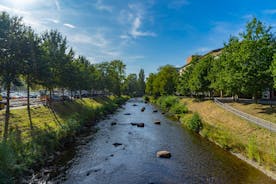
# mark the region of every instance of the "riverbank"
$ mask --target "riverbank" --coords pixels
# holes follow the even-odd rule
[[[182,124],[192,130],[193,128],[195,113],[198,113],[201,119],[202,127],[201,124],[196,124],[198,132],[201,136],[215,143],[224,149],[232,153],[269,176],[276,180],[276,135],[273,133],[252,124],[219,107],[211,101],[200,101],[190,98],[186,98],[179,100],[172,100],[172,97],[166,98],[161,96],[161,100],[150,100],[154,103],[160,106],[165,111],[179,119]],[[182,105],[185,110],[181,114],[172,109]],[[174,105],[176,104],[182,104],[180,105]],[[181,110],[177,111],[181,112]]]
[[[64,102],[57,102],[52,104],[52,109],[44,106],[35,107],[31,109],[32,119],[34,130],[30,132],[29,124],[29,120],[26,109],[11,110],[10,129],[10,136],[6,144],[2,143],[0,145],[0,183],[11,183],[16,180],[20,180],[20,176],[28,174],[30,175],[50,158],[55,156],[57,150],[61,150],[69,144],[73,142],[76,137],[81,131],[85,130],[87,126],[93,125],[96,121],[113,112],[129,98],[126,97],[116,97],[112,96],[108,97],[99,97],[91,99],[87,98]],[[3,111],[0,115],[1,120],[3,121],[4,116]]]

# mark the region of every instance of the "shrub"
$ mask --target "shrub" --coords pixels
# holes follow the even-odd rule
[[[179,102],[179,98],[175,96],[164,96],[159,98],[158,97],[157,103],[161,108],[163,110],[167,110],[173,106],[175,104]]]
[[[181,103],[177,103],[173,105],[170,110],[170,113],[177,114],[177,115],[187,113],[188,112],[188,108],[183,104]]]
[[[15,168],[16,170],[16,157],[12,148],[7,143],[1,142],[0,145],[0,183],[12,183],[12,176],[14,173]]]
[[[203,125],[199,115],[197,114],[199,113],[194,113],[190,120],[187,122],[187,127],[191,130],[197,133],[201,132],[200,131],[203,127]]]

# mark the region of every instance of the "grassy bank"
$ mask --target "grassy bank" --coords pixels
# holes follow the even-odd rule
[[[29,121],[26,109],[11,110],[10,129],[10,135],[7,143],[0,142],[0,183],[14,183],[16,179],[17,179],[28,171],[30,167],[35,168],[45,163],[46,159],[55,151],[63,148],[67,144],[71,143],[81,130],[88,126],[92,125],[95,121],[112,112],[127,100],[127,97],[99,97],[92,99],[84,98],[86,99],[78,99],[74,101],[53,103],[51,109],[44,106],[35,107],[31,109],[33,126],[34,126],[34,131],[30,131],[29,125]],[[3,121],[4,115],[3,110],[0,115],[1,121]],[[4,127],[1,126],[1,132]]]
[[[183,125],[196,132],[213,142],[214,142],[224,149],[243,156],[254,162],[257,166],[261,166],[263,170],[267,170],[275,175],[276,171],[276,134],[252,124],[221,108],[211,101],[198,101],[198,100],[189,98],[179,99],[173,96],[169,96],[167,97],[160,97],[158,100],[150,99],[155,103],[163,110],[178,118]],[[179,107],[178,113],[172,109]]]
[[[227,103],[229,105],[230,105],[235,108],[242,111],[255,116],[266,120],[271,122],[276,123],[276,108],[275,104],[272,108],[270,105],[259,104],[239,103],[235,102]]]

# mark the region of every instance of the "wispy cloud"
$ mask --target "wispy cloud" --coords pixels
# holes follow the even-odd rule
[[[56,19],[46,18],[45,20],[49,21],[53,23],[58,24],[60,21]]]
[[[154,37],[157,35],[153,32],[145,31],[144,32],[139,30],[141,26],[141,19],[139,16],[137,17],[133,20],[132,27],[130,32],[130,36],[131,35],[135,38],[139,37],[140,36],[150,36]]]
[[[64,23],[63,25],[69,28],[73,28],[71,29],[75,28],[75,26],[71,24],[67,23]]]
[[[263,13],[268,14],[272,14],[270,15],[276,14],[276,9],[266,9],[268,10],[264,10]]]
[[[86,34],[82,33],[76,33],[78,34],[71,35],[70,39],[73,43],[84,44],[89,44],[97,47],[102,49],[107,48],[109,42],[108,41],[102,34],[98,33],[93,36],[90,36]]]
[[[143,30],[143,24],[146,22],[143,22],[143,21],[151,19],[151,17],[147,15],[146,10],[146,8],[141,4],[129,4],[127,10],[123,10],[120,12],[120,16],[119,21],[120,22],[125,25],[129,26],[128,31],[128,32],[120,36],[120,38],[124,40],[128,40],[132,38],[144,37],[148,36],[149,37],[154,37],[158,35],[156,33],[151,31]]]
[[[102,0],[97,0],[95,4],[96,9],[103,11],[113,12],[111,11],[114,9],[110,6],[103,4]]]
[[[61,10],[59,2],[59,0],[55,0],[55,5],[57,10],[60,11]]]

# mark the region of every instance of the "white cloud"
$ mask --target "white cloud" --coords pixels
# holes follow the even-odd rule
[[[109,42],[108,41],[102,34],[98,33],[93,36],[90,36],[86,34],[78,33],[74,35],[72,35],[71,34],[70,39],[73,43],[84,44],[88,44],[93,45],[99,48],[103,48],[102,49],[107,47]]]
[[[48,19],[44,19],[46,20],[56,24],[58,24],[60,21],[56,19],[46,18]]]
[[[268,10],[264,10],[263,13],[268,14],[272,14],[270,15],[276,14],[276,9],[266,9]]]
[[[96,9],[103,11],[113,12],[111,11],[114,9],[110,6],[103,4],[102,0],[97,0],[95,4]]]
[[[145,7],[141,4],[128,4],[128,9],[126,10],[122,10],[120,11],[119,20],[120,23],[127,27],[128,31],[119,37],[124,40],[128,40],[132,38],[143,37],[149,36],[153,37],[157,36],[157,34],[151,31],[143,30],[142,29],[144,22],[142,21],[146,20],[150,20],[150,22],[153,22],[153,18],[148,15]]]
[[[55,5],[57,10],[60,11],[61,10],[59,2],[59,0],[55,0]]]
[[[146,31],[144,32],[139,30],[141,25],[141,19],[140,17],[136,17],[133,21],[132,26],[130,33],[130,35],[131,35],[135,38],[141,36],[150,36],[154,37],[157,35],[153,32]]]
[[[21,9],[14,8],[6,6],[0,4],[0,11],[4,11],[10,13],[14,15],[18,15],[22,16],[30,14],[29,13],[29,12],[21,10]]]
[[[75,28],[75,26],[71,24],[67,23],[64,23],[63,25],[69,28],[73,28],[71,29]]]

